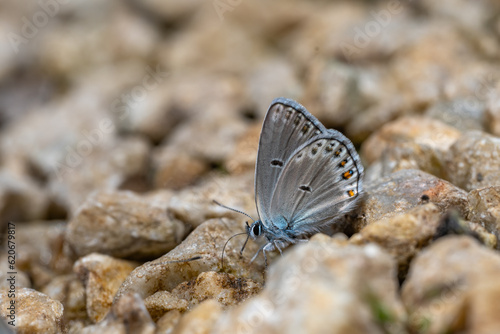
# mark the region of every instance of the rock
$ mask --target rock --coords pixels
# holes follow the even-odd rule
[[[216,217],[226,217],[238,219],[248,219],[241,214],[222,207],[213,202],[214,200],[226,206],[245,212],[256,219],[257,214],[254,196],[254,174],[252,170],[252,173],[245,173],[244,175],[230,176],[211,174],[209,178],[197,186],[186,188],[173,195],[168,205],[168,214],[178,220],[190,226],[196,227],[207,220]]]
[[[289,38],[284,40],[286,44],[289,55],[301,66],[306,67],[317,61],[319,57],[336,58],[345,59],[342,50],[343,45],[352,41],[352,29],[347,28],[358,22],[365,22],[366,18],[367,10],[359,4],[344,5],[340,3],[335,6],[326,6],[319,11],[314,10],[301,25],[301,29],[297,29]],[[307,6],[303,12],[307,13]],[[313,19],[310,15],[314,15]]]
[[[173,146],[167,146],[156,150],[153,154],[154,184],[155,188],[165,188],[178,190],[193,184],[202,177],[202,175],[209,171],[210,167],[208,162]]]
[[[249,128],[238,140],[235,145],[234,152],[230,154],[224,165],[225,169],[231,174],[240,174],[253,173],[255,170],[255,166],[257,157],[258,145],[262,126],[261,122],[258,122],[249,127]]]
[[[358,88],[359,72],[355,67],[338,62],[329,62],[321,60],[310,65],[305,101],[304,104],[316,117],[328,127],[337,128],[344,126],[350,121],[355,110],[359,110],[359,97],[360,93]]]
[[[191,281],[182,283],[173,290],[172,294],[189,302],[190,307],[194,306],[207,299],[215,299],[221,306],[232,306],[240,303],[256,294],[261,290],[262,286],[250,279],[238,278],[233,275],[211,271],[201,273],[196,279]]]
[[[184,312],[188,309],[189,303],[185,299],[181,299],[177,297],[171,293],[167,291],[159,291],[148,297],[144,299],[144,303],[149,313],[154,321],[156,321],[166,314],[175,311],[180,312]]]
[[[174,331],[173,330],[178,323],[182,316],[180,311],[176,310],[171,310],[173,311],[168,312],[162,317],[157,321],[157,327],[156,334],[170,334]]]
[[[471,232],[470,235],[477,238],[483,245],[489,248],[494,249],[498,249],[499,245],[497,234],[490,232],[479,223],[472,222],[470,221],[466,221],[466,225]],[[464,233],[468,235],[470,233]]]
[[[7,273],[11,271],[9,267],[9,262],[12,262],[12,258],[9,258],[7,252],[5,252],[5,255],[0,256],[0,290],[6,289],[9,290],[11,283],[7,280],[11,276]],[[16,288],[31,288],[32,286],[29,275],[25,272],[16,268]],[[7,250],[7,246],[5,249]]]
[[[172,334],[209,334],[214,325],[221,315],[222,313],[222,308],[214,299],[209,299],[199,304],[188,313],[183,316],[173,330]]]
[[[95,191],[111,191],[121,188],[130,181],[138,177],[145,177],[148,165],[149,145],[144,139],[136,137],[117,139],[108,145],[92,146],[91,153],[86,156],[80,156],[73,165],[68,164],[68,160],[62,160],[54,171],[55,175],[49,182],[49,187],[57,204],[68,209],[70,216],[74,216],[79,206]],[[67,155],[66,159],[70,159],[71,155]]]
[[[441,177],[444,175],[445,156],[451,146],[460,136],[460,131],[437,120],[425,117],[404,117],[386,124],[373,134],[363,143],[361,151],[362,156],[369,165],[377,161],[381,161],[383,170],[382,176],[386,176],[393,172],[403,169],[420,169],[428,173]]]
[[[14,159],[0,168],[0,215],[3,219],[5,224],[9,221],[29,221],[45,219],[48,213],[49,206],[50,202],[49,193],[34,180],[29,174],[28,169],[24,162],[19,159]]]
[[[251,257],[259,248],[259,244],[249,241],[242,257],[239,253],[243,240],[234,239],[227,245],[224,255],[224,268],[221,267],[221,259],[222,249],[226,241],[235,234],[244,231],[242,223],[237,223],[228,219],[210,219],[199,226],[177,247],[162,257],[138,267],[130,274],[120,288],[115,298],[115,302],[124,294],[132,292],[137,293],[144,298],[152,295],[158,291],[171,291],[181,283],[195,279],[203,272],[222,270],[237,277],[244,277],[259,283],[263,282],[263,256],[258,257],[254,262],[250,263]]]
[[[180,221],[170,219],[167,213],[167,206],[171,196],[170,191],[163,191],[146,195],[138,195],[129,191],[108,191],[96,193],[88,198],[86,202],[79,208],[74,217],[69,223],[66,238],[78,255],[82,256],[94,252],[98,252],[120,258],[149,258],[161,255],[175,247],[183,238],[188,231]]]
[[[492,75],[488,79],[482,88],[486,90],[486,116],[488,131],[496,136],[500,136],[500,92],[500,80],[496,79],[496,83]]]
[[[71,322],[73,320],[84,319],[88,319],[86,304],[85,287],[75,274],[70,274],[66,275],[61,275],[56,277],[42,288],[41,292],[53,299],[61,302],[64,307],[64,318],[67,322]]]
[[[224,160],[234,151],[235,143],[245,131],[247,127],[247,121],[233,112],[239,105],[231,101],[213,102],[204,106],[203,110],[196,110],[197,112],[192,116],[190,121],[182,123],[176,127],[172,133],[161,143],[162,147],[172,147],[209,163],[219,163]]]
[[[181,312],[191,309],[200,303],[208,299],[215,299],[222,307],[233,306],[253,296],[261,290],[261,285],[249,279],[241,278],[237,278],[232,275],[224,273],[217,273],[213,271],[200,273],[196,279],[184,282],[180,284],[170,292],[166,291],[159,291],[150,296],[145,299],[145,304],[154,321],[157,320],[165,314],[174,310]]]
[[[239,330],[248,333],[323,333],[402,333],[405,312],[397,296],[398,285],[395,279],[396,267],[394,260],[377,246],[373,245],[361,246],[348,245],[337,243],[326,237],[317,235],[306,244],[296,245],[274,264],[271,266],[264,290],[260,294],[222,315],[210,333],[234,333]]]
[[[432,333],[455,332],[466,331],[472,333],[494,333],[500,331],[500,321],[492,315],[499,310],[495,301],[500,292],[497,282],[497,278],[500,271],[500,257],[497,252],[486,248],[470,237],[462,236],[447,236],[439,240],[416,256],[412,264],[407,278],[403,285],[401,295],[409,314],[410,331]]]
[[[203,1],[190,1],[183,3],[179,3],[175,1],[142,0],[134,0],[132,3],[143,11],[145,11],[151,15],[155,18],[167,22],[178,21],[182,22],[186,20],[186,18],[192,15],[198,11],[200,6],[203,5]]]
[[[464,28],[477,28],[484,22],[491,18],[493,14],[488,12],[487,7],[483,7],[476,3],[471,3],[463,0],[455,1],[451,1],[447,0],[440,3],[436,3],[428,0],[424,0],[419,5],[420,7],[431,15],[437,17],[450,20]],[[473,18],[473,22],[469,21]]]
[[[434,204],[430,203],[424,205],[415,207],[406,213],[402,213],[392,217],[379,220],[371,223],[365,227],[357,234],[350,239],[350,243],[361,245],[372,242],[377,244],[394,257],[398,265],[398,278],[403,281],[407,273],[411,261],[417,253],[431,242],[440,222],[441,211]]]
[[[63,98],[47,104],[43,108],[27,114],[26,116],[11,124],[3,131],[0,142],[0,151],[11,160],[20,160],[25,168],[29,166],[44,178],[56,177],[58,165],[81,160],[88,157],[89,151],[93,151],[96,146],[107,145],[112,142],[114,129],[111,119],[106,117],[106,111],[97,97],[80,90],[75,90]],[[94,146],[93,142],[99,144]],[[78,122],[73,121],[77,118]]]
[[[26,334],[33,333],[43,333],[52,334],[65,333],[65,327],[63,321],[63,305],[58,301],[53,300],[46,295],[37,291],[27,288],[21,288],[16,290],[16,295],[14,299],[8,297],[8,290],[0,290],[0,315],[5,322],[14,321],[16,333]],[[15,311],[14,319],[9,318],[10,314],[8,308],[11,304],[11,300],[15,300]]]
[[[158,42],[159,32],[134,12],[126,8],[125,4],[113,2],[104,5],[95,2],[86,4],[78,3],[67,6],[57,6],[57,12],[61,11],[61,17],[75,17],[74,21],[55,24],[53,29],[49,29],[41,36],[39,49],[36,54],[39,59],[39,66],[46,68],[48,73],[55,77],[67,77],[84,76],[88,71],[110,63],[116,63],[130,59],[140,59],[144,61],[154,50]],[[86,48],[96,48],[105,45],[110,47],[99,52],[85,53]],[[54,48],[62,51],[61,53],[53,52]],[[120,31],[124,32],[123,36],[116,33]],[[121,81],[114,84],[120,85]],[[64,53],[68,58],[63,57]]]
[[[450,183],[419,170],[405,169],[394,173],[388,176],[375,181],[367,182],[365,186],[365,197],[359,208],[356,211],[358,216],[352,217],[347,217],[351,225],[352,232],[358,232],[364,227],[372,223],[385,218],[389,218],[401,213],[405,213],[417,206],[430,202],[436,205],[439,210],[444,213],[450,208],[456,208],[463,217],[467,212],[467,193]]]
[[[94,253],[81,258],[74,264],[74,271],[82,282],[85,288],[86,304],[87,314],[91,321],[98,322],[104,318],[111,307],[114,296],[125,279],[137,265],[128,261],[116,259],[105,255]]]
[[[247,88],[250,100],[255,107],[259,119],[263,119],[267,111],[272,100],[277,97],[283,96],[285,97],[296,98],[300,96],[302,92],[302,88],[295,69],[291,63],[280,58],[265,59],[248,73]]]
[[[142,110],[132,110],[132,114],[138,113],[137,117],[132,117],[132,126],[137,127],[144,117],[146,122],[169,132],[160,145],[154,149],[152,161],[155,187],[179,189],[195,182],[214,165],[219,165],[234,152],[234,144],[246,130],[247,124],[243,117],[244,105],[243,89],[240,81],[229,75],[214,75],[213,73],[177,75],[173,73],[166,86],[168,93],[164,95],[163,90],[158,90],[158,94],[151,96],[151,103],[158,103],[154,99],[165,100],[166,107],[150,107],[147,112]],[[162,127],[165,122],[169,123]]]
[[[474,238],[488,247],[494,249],[497,245],[497,238],[495,234],[489,233],[481,224],[464,220],[456,210],[451,210],[442,217],[433,239],[435,240],[447,235],[467,235]]]
[[[446,161],[447,179],[455,185],[468,191],[488,186],[500,185],[500,138],[492,136],[482,132],[472,131],[463,134],[451,147]]]
[[[500,186],[495,186],[491,187],[487,187],[473,190],[468,194],[469,209],[467,218],[472,221],[479,223],[484,226],[488,231],[493,233],[497,238],[500,237]]]
[[[468,44],[465,36],[446,22],[437,19],[429,21],[429,25],[421,26],[414,40],[392,58],[390,74],[392,81],[397,89],[395,93],[402,97],[406,106],[414,110],[424,109],[444,99],[451,99],[455,97],[471,95],[470,83],[479,77],[471,70],[478,65],[476,52],[471,48],[464,46]],[[452,86],[451,93],[447,92],[443,87]],[[458,52],[461,57],[455,57]]]
[[[100,334],[108,333],[125,334],[130,333],[147,334],[151,334],[155,333],[155,325],[150,316],[141,298],[136,294],[129,294],[124,296],[121,300],[114,304],[111,310],[106,317],[106,318],[97,324],[83,328],[79,333],[84,334],[91,334],[95,333]]]
[[[263,60],[263,48],[262,41],[252,38],[248,31],[243,31],[239,29],[226,29],[220,22],[212,3],[205,3],[200,8],[199,20],[194,20],[192,24],[171,38],[167,38],[158,45],[156,57],[165,67],[173,69],[182,76],[188,76],[195,73],[199,80],[190,79],[192,85],[197,85],[197,82],[205,81],[206,75],[200,73],[208,70],[213,73],[229,73],[235,77],[239,73],[243,74],[249,72]],[[209,94],[213,91],[209,88],[204,92]],[[212,101],[217,101],[219,97],[215,96]],[[201,10],[204,6],[210,6],[205,10]],[[192,92],[187,91],[186,95],[191,95]]]
[[[75,257],[69,246],[65,241],[66,226],[66,222],[62,221],[35,221],[30,223],[15,223],[16,259],[16,267],[26,272],[30,277],[35,288],[38,289],[49,283],[52,279],[58,275],[71,273],[73,264]]]
[[[444,101],[436,103],[426,110],[425,115],[431,118],[437,119],[461,131],[476,130],[484,131],[486,126],[485,117],[485,107],[483,102],[476,98],[459,98],[451,101]]]
[[[177,78],[173,78],[168,71],[162,69],[158,64],[156,68],[146,67],[146,74],[142,80],[141,84],[134,86],[122,94],[120,99],[115,100],[116,106],[115,118],[118,128],[121,132],[139,134],[146,136],[154,143],[159,143],[174,130],[174,127],[190,118],[190,113],[182,109],[175,105],[174,89],[174,83]],[[140,98],[133,98],[140,95]]]
[[[351,140],[354,143],[362,143],[372,134],[377,131],[386,124],[392,121],[403,113],[404,106],[402,101],[396,97],[396,98],[384,101],[367,107],[361,112],[358,111],[358,115],[351,120],[347,125],[345,133]]]

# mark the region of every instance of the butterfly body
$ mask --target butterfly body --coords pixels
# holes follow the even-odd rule
[[[265,236],[267,242],[254,257],[262,250],[265,256],[265,251],[280,250],[289,245],[305,240],[312,234],[320,231],[325,227],[333,223],[344,214],[352,210],[359,201],[362,191],[363,166],[353,145],[345,136],[338,131],[326,128],[301,105],[291,99],[279,98],[273,100],[264,120],[260,138],[255,177],[256,204],[260,220],[255,221],[251,226],[247,226],[247,235],[254,239]]]

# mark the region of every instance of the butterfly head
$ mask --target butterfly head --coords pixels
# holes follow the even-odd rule
[[[261,221],[260,220],[252,222],[252,225],[248,225],[248,221],[247,223],[246,230],[247,235],[253,239],[256,239],[263,235],[263,225]]]

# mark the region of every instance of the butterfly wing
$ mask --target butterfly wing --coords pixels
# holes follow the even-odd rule
[[[333,222],[337,217],[353,208],[359,200],[362,189],[363,168],[358,155],[352,143],[340,133],[334,130],[328,130],[327,133],[311,139],[296,150],[292,155],[280,174],[272,197],[270,209],[270,230],[276,231],[281,230],[293,238],[318,231],[322,227]]]
[[[276,98],[271,104],[265,117],[259,143],[258,154],[256,165],[255,185],[256,203],[260,218],[265,226],[269,216],[269,210],[273,192],[279,177],[286,163],[296,149],[314,137],[328,132],[328,130],[300,104],[292,100],[284,98]]]

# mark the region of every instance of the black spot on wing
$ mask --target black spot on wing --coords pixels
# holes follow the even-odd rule
[[[312,191],[311,187],[310,187],[306,185],[302,185],[298,188],[301,190],[305,192],[311,193]]]
[[[283,161],[277,159],[273,159],[271,162],[271,166],[276,167],[283,167]]]

